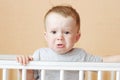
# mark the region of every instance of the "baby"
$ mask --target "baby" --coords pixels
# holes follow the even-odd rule
[[[25,65],[29,63],[29,61],[35,60],[38,61],[54,61],[61,62],[59,61],[66,62],[120,62],[120,57],[119,55],[115,56],[101,57],[93,55],[90,54],[84,51],[83,49],[79,48],[74,48],[74,44],[79,40],[81,35],[80,30],[80,18],[78,13],[75,9],[70,6],[56,6],[52,8],[46,13],[44,20],[45,26],[45,34],[44,32],[45,38],[48,44],[48,48],[41,48],[35,51],[35,52],[32,57],[30,56],[21,56],[17,57],[17,61],[22,64]],[[65,71],[65,75],[64,80],[79,80],[79,76],[78,71]],[[28,70],[27,73],[27,80],[40,80],[40,70],[32,71],[34,70]],[[45,80],[59,80],[59,71],[48,71],[50,70],[46,71],[46,76]]]

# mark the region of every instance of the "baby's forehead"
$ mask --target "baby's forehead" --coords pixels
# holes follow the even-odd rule
[[[74,18],[70,16],[68,16],[66,17],[61,15],[57,13],[53,13],[49,14],[46,18],[45,22],[47,25],[47,23],[51,24],[49,23],[55,23],[53,22],[58,23],[64,24],[65,23],[70,23],[68,24],[72,23],[76,24],[76,22]]]
[[[75,18],[71,15],[65,15],[60,13],[54,12],[50,12],[46,17],[46,19],[50,17],[56,17],[54,16],[58,15],[62,17],[66,18],[70,17],[74,19]]]
[[[49,24],[47,23],[51,24],[55,22],[58,23],[62,22],[61,23],[61,24],[66,23],[74,23],[76,26],[76,21],[73,17],[69,16],[67,16],[67,17],[62,15],[58,13],[52,13],[54,12],[50,13],[48,14],[50,15],[47,15],[45,20],[45,24]]]
[[[46,16],[45,24],[45,28],[49,28],[47,27],[51,28],[52,27],[53,28],[57,26],[58,27],[62,27],[63,25],[65,29],[66,26],[66,29],[69,28],[71,29],[71,26],[72,28],[73,26],[72,30],[73,29],[75,28],[79,28],[78,27],[76,23],[76,20],[72,17],[71,16],[67,16],[67,17],[62,15],[58,13],[52,13],[54,12],[50,13],[48,13],[50,14]]]

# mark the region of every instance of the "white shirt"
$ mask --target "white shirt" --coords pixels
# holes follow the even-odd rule
[[[61,54],[63,55],[55,53],[54,51],[49,48],[42,48],[37,50],[36,50],[34,54],[33,55],[34,60],[37,61],[52,61],[56,62],[54,61],[63,62],[102,62],[102,58],[97,56],[92,55],[85,52],[83,49],[79,48],[73,48],[72,50],[65,54]],[[79,80],[79,76],[78,71],[65,71],[64,80]],[[59,80],[60,78],[60,72],[58,71],[52,71],[48,70],[50,71],[46,71],[46,75],[45,80]],[[35,78],[38,78],[39,76],[39,79],[35,79],[38,80],[40,80],[40,74],[40,70],[36,70],[38,71],[34,71]]]

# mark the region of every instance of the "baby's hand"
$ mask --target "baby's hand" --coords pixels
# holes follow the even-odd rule
[[[26,56],[22,55],[24,56],[18,56],[17,55],[16,60],[23,65],[25,65],[29,63],[29,61],[32,61],[33,59],[33,57],[31,56]]]

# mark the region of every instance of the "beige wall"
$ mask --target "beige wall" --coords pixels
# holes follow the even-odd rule
[[[120,0],[0,0],[0,54],[31,54],[37,49],[41,47],[45,47],[47,46],[46,42],[44,38],[44,31],[43,18],[48,9],[55,5],[62,4],[69,4],[73,6],[80,13],[81,19],[81,31],[82,35],[80,40],[76,45],[77,47],[81,47],[85,49],[88,52],[93,54],[102,56],[114,54],[120,54],[120,4],[119,6]]]
[[[81,47],[85,49],[92,54],[101,55],[115,54],[120,53],[120,36],[119,38],[120,32],[120,4],[119,6],[120,1],[118,0],[74,0],[76,1],[70,0],[42,0],[16,0],[0,0],[0,53],[9,54],[31,54],[37,49],[41,47],[45,47],[46,46],[46,42],[44,38],[44,30],[43,19],[44,15],[51,6],[61,4],[69,4],[76,8],[79,13],[80,13],[81,19],[81,29],[82,35],[80,40],[77,44],[78,47]]]

